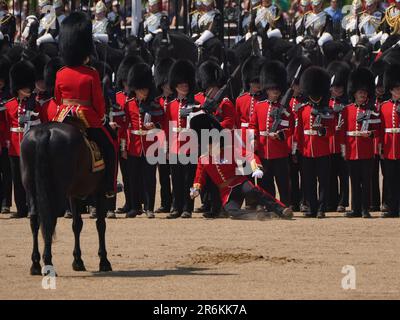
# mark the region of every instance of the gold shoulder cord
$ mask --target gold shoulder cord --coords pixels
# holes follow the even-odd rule
[[[385,12],[385,16],[382,22],[382,24],[385,20],[393,31],[391,33],[392,35],[395,34],[399,33],[400,29],[400,14],[394,17],[392,17],[389,13],[394,9],[395,5],[391,5]]]
[[[12,15],[9,15],[7,18],[1,21],[0,20],[0,25],[4,24],[5,23],[9,20],[11,19]]]

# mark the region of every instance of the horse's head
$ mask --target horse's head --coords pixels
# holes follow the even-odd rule
[[[307,36],[306,36],[301,43],[302,55],[310,59],[313,57],[315,57],[318,53],[320,49],[319,48],[317,40],[315,37]]]
[[[353,52],[350,62],[356,67],[368,67],[372,61],[373,59],[373,48],[368,39],[369,38],[361,38],[357,44],[353,47]]]
[[[26,18],[26,19],[24,23],[23,30],[21,37],[22,43],[25,47],[32,48],[36,47],[36,41],[38,37],[39,22],[35,15],[31,15]]]

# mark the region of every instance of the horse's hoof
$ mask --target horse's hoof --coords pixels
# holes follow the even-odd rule
[[[73,270],[76,271],[86,271],[85,265],[84,264],[82,260],[74,260],[72,264]]]
[[[108,272],[112,271],[112,269],[111,265],[109,261],[108,261],[104,263],[100,263],[99,272]]]
[[[42,275],[41,268],[42,270],[40,263],[33,263],[30,269],[30,274],[33,275]]]

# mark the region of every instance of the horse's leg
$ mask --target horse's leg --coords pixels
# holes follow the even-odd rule
[[[99,193],[97,196],[96,206],[97,212],[97,216],[96,225],[98,233],[99,241],[99,249],[98,253],[100,260],[99,271],[102,272],[112,271],[111,265],[107,258],[107,254],[105,242],[105,238],[106,224],[105,219],[107,207],[107,200],[104,195],[104,193]]]
[[[47,225],[42,227],[42,232],[44,240],[44,249],[42,259],[43,257],[44,265],[47,266],[51,266],[53,265],[52,260],[52,242],[55,229],[57,221],[57,217],[52,215],[48,217],[49,221],[44,222],[44,224]]]
[[[33,249],[31,258],[32,260],[32,265],[30,269],[30,274],[33,275],[41,275],[40,255],[38,247],[38,238],[39,224],[37,212],[31,212],[30,223],[33,239]]]
[[[77,200],[72,198],[70,198],[70,207],[72,214],[72,230],[73,228],[75,242],[73,254],[74,259],[72,265],[74,271],[86,271],[86,269],[83,261],[81,258],[80,239],[80,235],[83,225],[80,208],[78,208]]]

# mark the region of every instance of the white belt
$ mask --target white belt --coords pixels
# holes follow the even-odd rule
[[[14,128],[10,128],[10,130],[11,132],[22,133],[24,132],[24,128],[18,127],[12,127]]]
[[[272,136],[275,134],[268,131],[261,131],[259,132],[260,136],[264,136],[269,137],[267,136]]]
[[[400,128],[386,128],[385,131],[385,133],[400,133]]]
[[[142,130],[131,130],[131,133],[135,135],[141,135],[139,136],[147,135],[148,131]]]
[[[245,128],[249,127],[249,123],[241,123],[241,127],[244,128]]]
[[[363,131],[347,131],[346,134],[347,136],[356,137],[362,136],[366,133]]]
[[[124,116],[125,114],[125,112],[123,111],[120,111],[116,112],[111,112],[111,115],[114,116]]]
[[[172,130],[172,132],[179,133],[183,131],[189,131],[189,129],[187,128],[181,128],[173,127]]]
[[[304,134],[306,135],[315,136],[313,135],[318,135],[318,131],[316,130],[304,130]]]

